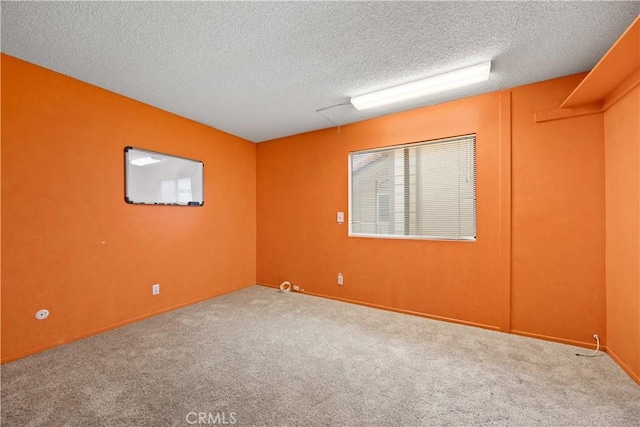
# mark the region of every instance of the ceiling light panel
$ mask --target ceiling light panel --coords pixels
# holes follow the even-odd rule
[[[489,61],[484,63],[431,77],[363,95],[351,98],[351,102],[356,109],[362,110],[400,102],[465,86],[488,80],[491,67],[491,62]]]

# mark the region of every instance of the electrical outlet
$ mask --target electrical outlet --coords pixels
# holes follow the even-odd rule
[[[344,285],[343,284],[343,277],[342,273],[338,273],[337,280],[337,284],[340,286]]]
[[[152,287],[152,295],[158,295],[160,292],[160,285],[158,284],[154,284]]]
[[[298,285],[294,285],[293,288],[294,291],[299,291],[300,289]]]

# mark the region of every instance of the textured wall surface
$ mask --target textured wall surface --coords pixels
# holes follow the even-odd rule
[[[534,124],[534,112],[556,108],[572,91],[585,75],[577,75],[561,79],[515,88],[513,94],[512,218],[513,222],[512,291],[512,327],[514,331],[536,336],[555,337],[583,343],[595,343],[591,335],[598,334],[605,343],[604,263],[604,176],[603,119],[601,113],[586,116]]]
[[[635,377],[638,382],[640,378],[640,172],[640,89],[636,88],[605,112],[605,132],[607,245],[606,249],[607,283],[606,301],[607,305],[607,329],[609,338],[608,345],[614,355]]]
[[[2,55],[2,360],[6,361],[182,305],[255,284],[255,145],[243,140],[8,56]],[[129,205],[124,202],[124,147],[129,145],[201,160],[205,163],[205,206],[195,207]],[[50,311],[49,319],[37,321],[33,315],[43,307]],[[161,295],[152,296],[151,285],[160,283]]]
[[[559,341],[591,345],[593,332],[604,338],[604,187],[602,114],[535,125],[532,114],[540,109],[557,107],[585,75],[579,75],[512,89],[511,119],[502,104],[509,93],[493,93],[362,122],[335,130],[324,130],[258,144],[258,282],[273,285],[288,279],[308,292],[378,306]],[[477,132],[477,241],[472,243],[348,237],[348,226],[335,223],[336,211],[348,211],[347,154],[351,151],[459,135]],[[502,160],[509,147],[513,150],[512,165]],[[503,129],[513,137],[511,147],[503,141]],[[344,286],[335,285],[338,271],[344,274]],[[502,221],[511,217],[512,223]]]

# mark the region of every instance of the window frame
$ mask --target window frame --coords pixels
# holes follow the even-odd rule
[[[349,152],[347,158],[348,182],[348,211],[347,215],[348,227],[348,237],[385,239],[398,240],[418,240],[435,241],[458,242],[476,242],[478,239],[477,206],[478,197],[477,190],[477,133],[471,133],[454,136],[438,138],[394,145],[390,145],[368,149],[353,151]],[[414,147],[418,145],[427,145],[431,143],[436,143],[443,142],[466,137],[474,137],[473,163],[474,177],[474,214],[475,236],[471,237],[461,237],[455,238],[443,236],[398,235],[362,233],[353,233],[353,220],[352,216],[353,210],[352,204],[353,200],[352,195],[353,180],[352,171],[352,155],[357,154],[366,154],[378,152],[386,152],[393,150]],[[378,213],[376,204],[376,219]]]

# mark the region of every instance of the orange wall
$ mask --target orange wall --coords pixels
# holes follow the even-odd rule
[[[594,344],[593,334],[598,334],[604,345],[605,335],[604,205],[603,114],[598,114],[541,123],[534,123],[534,113],[558,107],[580,82],[585,75],[577,75],[520,87],[513,90],[512,223],[513,227],[512,288],[512,327],[514,332],[546,338],[560,338],[564,341]]]
[[[606,177],[606,231],[607,235],[606,256],[606,292],[608,349],[610,354],[640,383],[640,191],[640,89],[637,87],[604,113]]]
[[[255,284],[256,242],[256,149],[254,144],[199,124],[8,56],[2,55],[2,362],[10,360],[182,305]],[[200,208],[127,205],[124,201],[123,148],[130,145],[202,160],[205,165],[205,206]],[[52,314],[47,320],[37,321],[33,314],[40,308],[48,308]],[[150,292],[152,283],[161,283],[161,295],[153,297]]]
[[[258,183],[258,282],[274,286],[287,279],[311,293],[497,329],[587,345],[593,343],[592,333],[604,336],[604,231],[603,138],[601,114],[551,123],[533,124],[535,109],[557,107],[584,77],[579,75],[514,89],[509,92],[493,93],[362,122],[356,124],[279,139],[258,145],[257,179]],[[477,132],[477,207],[478,239],[476,243],[378,239],[349,237],[347,226],[335,223],[336,211],[348,211],[347,176],[347,155],[351,151],[470,133]],[[344,274],[345,286],[336,286],[337,272]],[[513,179],[512,198],[508,183]]]
[[[464,321],[489,327],[498,328],[499,278],[499,181],[498,166],[499,95],[495,93],[431,107],[420,109],[342,127],[339,132],[331,129],[294,136],[258,145],[258,283],[276,285],[287,279],[299,285],[308,292]],[[477,132],[477,192],[479,199],[477,210],[477,243],[458,242],[380,239],[348,237],[348,226],[336,224],[336,211],[348,211],[347,187],[348,175],[347,159],[349,151],[432,139]],[[338,272],[343,273],[345,286],[338,287],[335,282]]]
[[[594,332],[604,337],[604,179],[602,114],[537,124],[533,123],[534,112],[558,106],[583,77],[573,76],[379,118],[347,126],[288,137],[256,146],[243,140],[16,59],[2,55],[2,262],[2,361],[6,361],[185,304],[231,291],[256,282],[274,285],[288,279],[311,293],[500,330],[589,345]],[[348,238],[346,226],[335,223],[335,212],[347,210],[347,156],[350,151],[477,132],[478,239],[477,243]],[[132,206],[123,202],[123,146],[131,145],[204,160],[206,200],[204,208]],[[53,313],[47,321],[36,321],[32,315],[42,307]],[[149,288],[152,283],[161,283],[161,295],[153,298]],[[345,286],[336,286],[337,272],[344,274]]]

